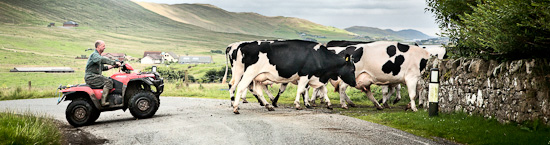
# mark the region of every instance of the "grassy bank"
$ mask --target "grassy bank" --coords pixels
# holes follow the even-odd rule
[[[364,113],[350,111],[343,114],[364,120],[396,128],[422,137],[429,138],[438,137],[464,144],[508,144],[512,145],[523,144],[546,144],[550,143],[550,127],[540,124],[536,121],[525,123],[520,125],[513,123],[503,125],[494,119],[486,119],[480,116],[470,115],[463,113],[441,114],[437,117],[429,117],[427,112],[421,109],[419,112],[409,112],[400,111],[392,112],[372,112]]]
[[[38,117],[28,113],[21,115],[16,114],[13,112],[0,112],[0,144],[60,144],[61,140],[61,134],[57,127],[51,118],[42,116]]]

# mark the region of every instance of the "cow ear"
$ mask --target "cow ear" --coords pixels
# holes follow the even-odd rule
[[[351,62],[351,59],[349,54],[346,54],[345,59],[346,62]]]

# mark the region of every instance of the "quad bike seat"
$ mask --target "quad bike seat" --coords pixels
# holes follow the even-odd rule
[[[89,85],[85,84],[81,84],[77,86],[81,86],[86,87],[86,86],[91,88],[92,89],[102,89],[103,87],[104,86],[98,87],[93,87]]]

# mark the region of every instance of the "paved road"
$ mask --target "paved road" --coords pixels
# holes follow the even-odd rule
[[[161,106],[154,118],[137,120],[133,118],[129,112],[117,111],[103,112],[95,124],[80,128],[99,137],[108,139],[110,144],[236,144],[242,145],[251,144],[375,144],[438,144],[432,141],[399,130],[365,121],[337,114],[324,113],[318,109],[310,109],[298,111],[293,109],[278,108],[274,111],[269,111],[256,103],[241,104],[240,115],[234,115],[227,100],[204,99],[172,97],[161,97]],[[56,105],[57,98],[49,98],[45,99],[39,99],[4,101],[0,101],[0,110],[8,110],[22,112],[29,111],[39,114],[47,114],[56,119],[66,122],[64,114],[68,102]]]

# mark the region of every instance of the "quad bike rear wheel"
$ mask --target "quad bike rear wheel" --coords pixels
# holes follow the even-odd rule
[[[140,91],[130,98],[129,104],[129,108],[130,112],[134,117],[139,119],[148,118],[152,117],[155,114],[159,107],[159,101],[152,92],[148,91]]]
[[[69,123],[70,124],[75,127],[78,127],[86,125],[94,122],[99,116],[99,112],[97,109],[93,108],[89,102],[85,100],[73,100],[68,106],[66,110],[66,118]],[[97,117],[94,115],[97,114]]]

